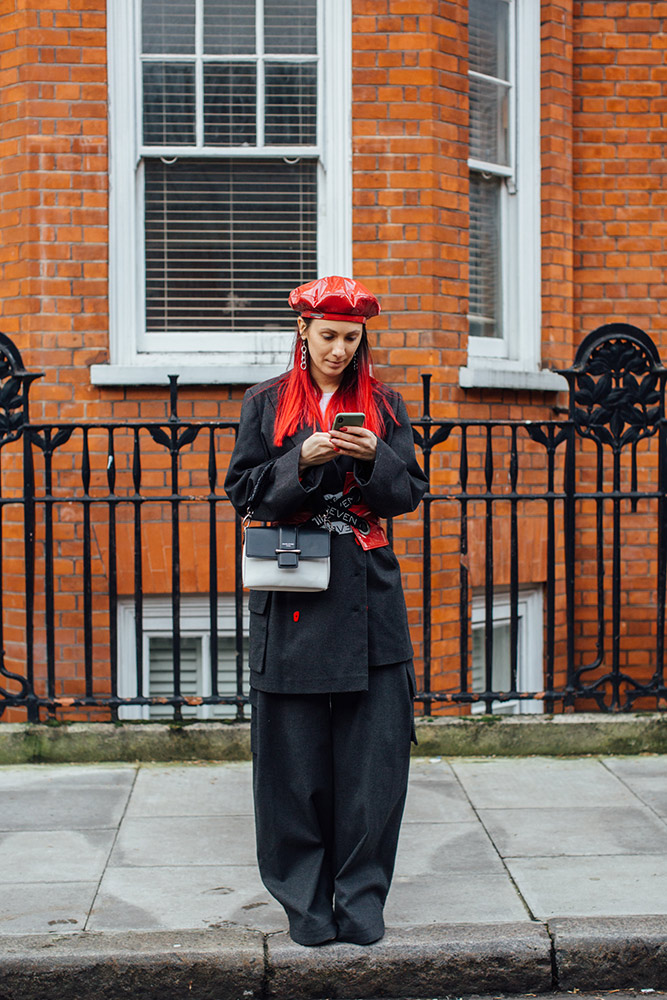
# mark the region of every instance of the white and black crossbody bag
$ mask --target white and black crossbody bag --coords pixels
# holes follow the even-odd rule
[[[303,524],[277,525],[251,525],[254,510],[259,504],[267,485],[272,466],[267,466],[262,472],[248,502],[247,512],[243,522],[242,580],[244,588],[251,590],[309,592],[323,591],[328,588],[330,575],[330,534],[327,530]]]

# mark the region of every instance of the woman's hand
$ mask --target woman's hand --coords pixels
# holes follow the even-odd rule
[[[364,427],[351,426],[338,430],[333,430],[328,433],[337,454],[344,455],[360,461],[373,462],[376,456],[377,444],[377,436]]]
[[[330,434],[326,432],[316,432],[304,441],[301,447],[299,462],[299,472],[302,472],[305,468],[324,464],[336,457],[336,451],[330,437]]]

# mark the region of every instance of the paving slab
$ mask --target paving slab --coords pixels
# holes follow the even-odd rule
[[[83,934],[58,937],[16,937],[0,939],[0,996],[5,1000],[114,1000],[194,1000],[233,1000],[264,995],[264,944],[262,936],[252,932],[226,929],[222,931],[136,934]]]
[[[586,917],[658,914],[667,914],[667,856],[621,855],[603,857],[525,858],[507,859],[506,864],[522,896],[536,919],[546,920],[556,916]]]
[[[0,768],[0,796],[2,803],[0,814],[0,831],[25,830],[90,829],[116,827],[120,821],[130,795],[136,768],[86,768],[67,766],[36,766],[38,767]]]
[[[554,807],[577,809],[596,806],[635,805],[637,800],[630,790],[597,759],[568,759],[545,758],[465,760],[452,761],[452,768],[476,809]]]
[[[554,943],[554,953],[559,985],[563,989],[574,990],[591,989],[600,990],[632,987],[649,990],[667,988],[667,917],[659,915],[648,915],[643,917],[593,918],[578,919],[556,918],[549,921],[549,930]]]
[[[196,766],[166,766],[148,765],[141,768],[137,777],[127,812],[127,818],[159,816],[206,816],[253,815],[252,786],[249,768],[246,763],[240,764],[229,763],[220,765],[209,764]]]
[[[255,865],[254,831],[251,818],[244,816],[197,817],[180,816],[128,819],[122,824],[110,862],[113,867],[142,866],[147,867],[193,865]]]
[[[478,822],[457,823],[406,823],[401,830],[396,861],[396,871],[409,876],[433,873],[469,873],[473,871],[500,874],[504,872],[503,863],[491,841]]]
[[[138,765],[117,763],[109,764],[102,763],[94,764],[35,764],[0,766],[0,791],[15,789],[25,790],[36,785],[46,787],[51,782],[57,782],[64,777],[70,785],[74,782],[78,785],[111,786],[122,784],[131,785],[138,769]]]
[[[250,764],[125,765],[0,768],[0,802],[12,804],[0,822],[0,998],[12,1000],[54,997],[106,1000],[242,996],[249,955],[260,955],[261,974],[246,994],[269,998],[431,996],[471,993],[538,992],[553,988],[550,959],[558,957],[573,989],[603,987],[584,975],[599,949],[603,970],[622,960],[625,939],[629,969],[641,969],[640,955],[649,956],[655,975],[645,988],[658,988],[667,917],[667,821],[662,794],[667,790],[667,758],[445,760],[436,758],[414,761],[395,874],[386,909],[388,931],[384,940],[369,948],[341,944],[305,950],[289,941],[283,911],[262,886],[256,869]],[[557,929],[560,951],[551,953],[545,921]],[[56,959],[53,974],[45,957],[52,948]],[[72,951],[71,940],[84,942]]]
[[[389,930],[381,941],[369,946],[337,944],[313,948],[300,947],[284,934],[269,937],[267,943],[268,989],[270,997],[292,998],[428,997],[489,992],[543,992],[552,986],[551,943],[544,926],[527,922],[506,925],[499,936],[496,925],[473,925],[457,924],[444,927],[419,927]]]
[[[50,883],[99,881],[106,865],[116,834],[116,830],[57,830],[53,831],[23,831],[0,834],[0,853],[3,863],[0,867],[0,884],[13,883]]]
[[[629,789],[660,816],[667,819],[667,756],[660,757],[616,758],[605,759],[605,766],[615,774]]]
[[[443,761],[433,761],[416,759],[411,762],[410,779],[405,809],[404,823],[417,822],[430,822],[454,823],[466,821],[471,822],[476,821],[476,816],[468,799],[450,765]]]
[[[256,865],[229,868],[224,866],[192,866],[149,868],[110,868],[105,872],[87,927],[90,931],[106,931],[203,929],[234,925],[266,932],[286,931],[287,922],[283,909],[270,895],[261,882]]]
[[[576,810],[549,808],[480,809],[479,815],[499,853],[504,857],[583,855],[597,856],[627,854],[667,855],[667,826],[650,810],[635,800],[637,805],[612,808],[580,808]]]
[[[525,920],[529,915],[526,908],[507,873],[499,874],[478,873],[474,870],[465,874],[439,873],[415,876],[402,874],[398,869],[394,877],[385,910],[386,925],[390,927],[399,927],[422,924],[483,923],[492,922],[502,924]]]
[[[92,882],[4,883],[0,890],[0,935],[80,932],[84,929],[98,886],[96,881]]]

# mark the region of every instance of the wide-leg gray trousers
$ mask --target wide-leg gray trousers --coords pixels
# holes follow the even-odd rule
[[[364,945],[380,938],[384,931],[383,909],[391,881],[407,786],[410,744],[413,733],[412,663],[373,667],[369,672],[369,691],[301,696],[251,691],[252,718],[253,779],[259,870],[265,886],[286,910],[293,940],[311,946],[335,938]]]

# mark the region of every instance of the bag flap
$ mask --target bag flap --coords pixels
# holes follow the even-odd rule
[[[279,546],[279,526],[249,526],[245,532],[245,547],[247,557],[276,559],[276,550]],[[330,535],[328,531],[315,528],[297,527],[297,547],[300,551],[300,558],[323,558],[330,555]]]
[[[298,529],[297,535],[298,539],[298,546],[301,550],[301,558],[322,558],[330,556],[330,544],[331,536],[328,531],[315,528],[302,527]]]

